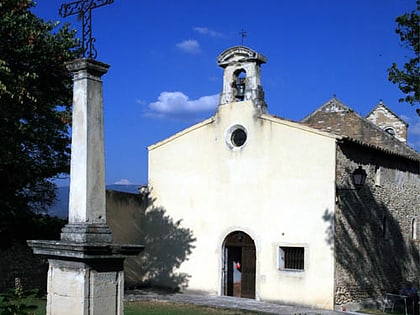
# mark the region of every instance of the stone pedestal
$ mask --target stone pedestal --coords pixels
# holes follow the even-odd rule
[[[88,315],[123,315],[124,277],[123,266],[125,256],[136,255],[143,250],[143,246],[135,245],[125,245],[90,243],[81,243],[62,241],[33,240],[28,242],[33,249],[34,253],[48,257],[49,264],[48,281],[47,314],[74,315],[79,314]]]
[[[140,245],[128,245],[112,244],[112,233],[106,222],[105,182],[102,82],[100,77],[107,72],[109,66],[96,60],[86,59],[78,59],[66,65],[73,75],[73,107],[72,146],[70,180],[69,222],[62,230],[60,241],[34,240],[28,242],[35,254],[47,256],[49,263],[48,282],[47,315],[116,315],[123,315],[124,274],[123,269],[124,258],[131,255],[137,255],[145,248]]]

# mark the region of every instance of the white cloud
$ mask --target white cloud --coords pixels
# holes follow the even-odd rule
[[[176,43],[176,47],[187,53],[192,54],[196,54],[200,52],[201,51],[199,42],[196,40],[186,40],[177,44]]]
[[[121,179],[117,181],[113,184],[122,185],[130,185],[134,184],[127,179]]]
[[[194,100],[189,99],[189,97],[183,93],[178,91],[172,92],[165,91],[160,93],[157,101],[149,104],[149,115],[157,116],[162,118],[182,116],[193,117],[205,112],[214,111],[218,104],[219,100],[219,96],[217,93],[216,95],[204,96]]]
[[[137,104],[142,105],[146,105],[147,103],[147,102],[141,99],[137,99],[136,102]]]
[[[193,30],[201,34],[205,35],[209,35],[211,37],[220,37],[224,36],[220,33],[210,29],[206,27],[194,27]]]

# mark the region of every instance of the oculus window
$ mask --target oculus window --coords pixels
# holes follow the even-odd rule
[[[392,127],[387,127],[386,129],[385,127],[385,132],[386,132],[391,135],[394,136],[395,136],[396,132],[395,131]]]
[[[290,246],[279,246],[279,269],[282,270],[300,271],[304,271],[304,251],[305,253],[304,247]]]
[[[232,144],[237,147],[244,145],[247,139],[247,135],[244,129],[238,128],[232,132],[231,139]]]
[[[227,146],[231,149],[239,148],[243,147],[246,143],[247,141],[248,135],[247,131],[245,127],[241,125],[234,125],[227,130],[225,139],[226,141]]]

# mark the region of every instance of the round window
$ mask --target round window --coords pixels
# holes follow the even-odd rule
[[[230,149],[240,148],[240,147],[244,146],[247,140],[247,132],[246,128],[240,125],[235,125],[231,127],[227,130],[226,137],[226,143]]]
[[[246,141],[247,140],[247,136],[246,132],[242,129],[238,128],[232,132],[231,139],[232,144],[237,147],[239,147],[243,145]]]
[[[395,130],[391,127],[389,127],[385,129],[386,132],[391,135],[395,136]]]

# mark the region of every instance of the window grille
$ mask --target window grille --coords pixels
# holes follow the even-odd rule
[[[304,270],[304,247],[283,247],[283,246],[279,248],[280,251],[279,264],[280,269],[295,270]]]

